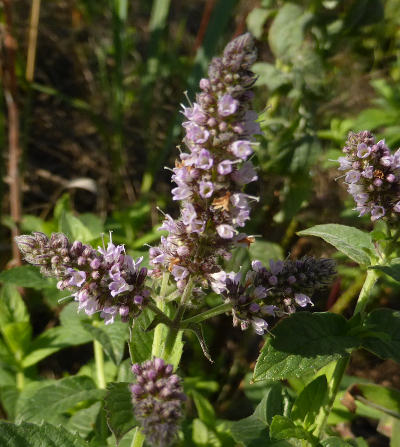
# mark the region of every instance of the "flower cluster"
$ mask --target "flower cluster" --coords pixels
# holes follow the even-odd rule
[[[160,246],[151,248],[150,255],[154,275],[159,276],[163,270],[170,270],[175,279],[179,289],[184,289],[189,274],[206,284],[210,274],[219,270],[218,257],[230,257],[230,250],[233,245],[248,244],[254,239],[237,231],[244,226],[250,215],[250,202],[258,199],[242,192],[243,186],[258,179],[257,174],[249,158],[253,152],[252,136],[260,132],[259,125],[255,121],[257,114],[249,108],[253,93],[249,91],[255,80],[255,75],[249,70],[256,57],[254,43],[250,34],[244,34],[231,42],[225,49],[222,58],[213,58],[208,71],[209,79],[202,79],[200,83],[201,93],[197,95],[195,103],[189,107],[184,107],[183,113],[187,120],[183,124],[186,134],[184,142],[190,152],[182,152],[173,170],[172,180],[178,185],[172,191],[173,199],[181,202],[180,217],[174,221],[168,214],[161,228],[168,231],[168,236],[162,239]]]
[[[310,297],[317,291],[327,286],[332,280],[336,272],[334,260],[326,259],[317,259],[310,257],[306,257],[300,260],[270,261],[269,270],[259,261],[252,261],[252,268],[247,272],[243,282],[241,273],[227,273],[222,271],[212,275],[212,286],[214,291],[222,295],[226,301],[232,305],[233,322],[234,326],[240,325],[243,331],[251,325],[260,336],[268,329],[268,324],[264,319],[269,316],[273,317],[295,312],[296,306],[305,307],[309,304],[313,305]]]
[[[41,267],[41,272],[46,275],[55,277],[59,280],[57,286],[60,290],[67,289],[72,290],[75,300],[79,302],[79,310],[84,309],[87,314],[91,315],[99,311],[106,324],[114,322],[115,316],[120,315],[122,320],[126,322],[131,318],[137,316],[146,304],[150,293],[144,284],[148,269],[139,267],[142,259],[135,261],[125,253],[124,246],[120,245],[116,246],[112,243],[111,237],[106,249],[104,245],[97,250],[76,240],[72,245],[63,233],[53,233],[49,239],[44,233],[36,232],[31,235],[17,236],[16,241],[27,262]]]
[[[343,150],[347,156],[338,158],[340,165],[339,169],[347,171],[345,175],[345,181],[348,185],[348,190],[353,196],[356,203],[356,209],[361,215],[370,214],[372,222],[392,213],[400,214],[400,148],[393,155],[383,140],[376,143],[372,134],[367,131],[350,134]]]
[[[131,386],[132,397],[134,408],[135,417],[140,422],[143,431],[149,444],[155,447],[165,447],[171,444],[176,436],[180,420],[182,417],[182,409],[183,403],[186,399],[180,379],[177,375],[173,374],[173,366],[165,363],[162,359],[156,358],[151,361],[147,361],[141,364],[133,364],[132,370],[136,377],[136,384]]]

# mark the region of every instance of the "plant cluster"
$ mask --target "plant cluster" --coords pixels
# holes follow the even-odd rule
[[[196,101],[183,107],[184,138],[172,174],[172,199],[180,204],[178,218],[165,213],[159,245],[148,246],[147,260],[129,253],[124,241],[116,245],[112,236],[95,249],[96,236],[83,221],[64,209],[60,214],[60,229],[16,236],[16,244],[29,265],[5,271],[0,276],[5,285],[0,303],[0,358],[16,375],[16,383],[0,384],[0,398],[5,411],[15,423],[0,421],[0,444],[11,445],[96,447],[109,446],[154,447],[185,446],[251,447],[268,445],[326,447],[366,446],[362,439],[343,439],[335,427],[340,417],[352,418],[355,411],[386,421],[394,438],[399,426],[400,391],[363,382],[348,389],[342,402],[344,377],[352,353],[362,348],[379,357],[399,361],[400,313],[389,308],[370,310],[379,277],[400,283],[399,215],[400,211],[400,150],[392,153],[383,140],[377,141],[369,131],[351,133],[336,164],[360,214],[370,216],[374,229],[369,233],[348,225],[322,224],[297,232],[301,236],[318,236],[366,271],[354,311],[348,319],[333,312],[312,312],[318,298],[332,285],[338,272],[334,259],[305,256],[256,260],[236,268],[233,262],[240,250],[250,250],[257,245],[257,236],[245,234],[243,229],[250,219],[250,206],[259,199],[246,190],[260,175],[251,158],[264,143],[257,113],[253,109],[255,75],[252,68],[256,60],[255,40],[249,32],[231,40],[220,57],[211,60],[207,78],[200,79]],[[212,363],[215,355],[208,349],[205,334],[217,315],[232,315],[233,326],[265,337],[248,388],[260,386],[254,412],[239,420],[221,419],[204,394],[213,390],[214,383],[182,376],[183,336]],[[93,341],[95,363],[77,374],[54,381],[35,381],[33,369],[38,362],[61,349]],[[26,309],[15,285],[31,286],[69,302],[60,313],[61,324],[34,338]],[[283,22],[284,13],[296,17],[305,29],[309,19],[292,3],[279,11],[274,27]],[[316,137],[309,128],[303,130],[308,136]],[[294,63],[295,53],[285,62]],[[189,417],[195,408],[198,417]]]

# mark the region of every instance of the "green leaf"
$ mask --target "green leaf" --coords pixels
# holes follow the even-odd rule
[[[93,234],[90,230],[79,218],[74,216],[71,212],[63,211],[60,218],[59,223],[59,231],[65,234],[72,240],[78,240],[84,243],[90,242],[90,241],[99,237],[99,234]]]
[[[254,8],[248,15],[246,20],[247,28],[257,40],[262,36],[263,32],[264,25],[266,21],[271,14],[272,11],[264,8]]]
[[[321,375],[314,380],[305,387],[294,402],[291,413],[291,418],[294,422],[299,421],[305,429],[309,430],[315,423],[315,421],[321,407],[327,402],[328,394],[328,387],[326,377],[325,375]]]
[[[375,249],[370,234],[364,232],[356,228],[346,226],[337,224],[326,224],[322,225],[318,225],[296,233],[301,236],[316,236],[321,238],[330,244],[356,262],[362,265],[369,265],[375,256]]]
[[[272,439],[276,439],[280,440],[294,438],[299,439],[310,440],[311,436],[304,428],[295,425],[288,417],[278,415],[274,417],[270,427],[270,436]]]
[[[265,423],[270,425],[272,421],[274,416],[279,415],[283,415],[285,408],[285,398],[282,386],[279,382],[275,382],[270,384],[267,388],[267,390],[263,398],[256,408],[253,415]]]
[[[29,287],[34,288],[39,290],[44,288],[48,288],[52,284],[48,278],[43,277],[40,272],[38,267],[30,265],[26,265],[18,267],[3,271],[0,275],[0,281],[6,283],[10,283],[20,287]]]
[[[269,260],[274,260],[283,259],[284,255],[282,248],[277,244],[272,242],[261,240],[257,240],[250,246],[249,253],[252,260],[259,260],[268,266],[269,264]]]
[[[18,409],[17,422],[24,420],[32,422],[39,422],[43,420],[55,423],[64,423],[64,417],[62,417],[68,410],[83,402],[88,403],[102,399],[105,394],[105,390],[96,389],[95,383],[89,377],[81,376],[75,376],[58,380],[51,384],[41,388],[33,394],[29,400],[25,400],[22,406]]]
[[[210,403],[203,395],[193,389],[190,394],[191,394],[197,410],[199,418],[206,424],[211,427],[214,427],[216,419],[215,411]]]
[[[268,380],[276,380],[300,376],[313,373],[329,363],[346,355],[353,349],[360,345],[360,340],[348,334],[350,327],[344,317],[330,313],[314,313],[302,312],[294,314],[283,320],[273,329],[262,350],[256,364],[253,377],[253,381]]]
[[[268,443],[268,426],[276,415],[282,415],[285,407],[282,385],[279,383],[272,383],[268,388],[263,398],[256,408],[253,414],[246,418],[230,423],[229,430],[232,436],[236,442],[240,442],[247,446],[269,445],[274,443]]]
[[[196,417],[193,421],[192,426],[192,441],[198,446],[203,446],[205,447],[210,445],[209,440],[210,442],[209,436],[210,438],[210,431],[206,424],[204,422],[197,418]]]
[[[297,55],[303,43],[305,29],[307,25],[312,17],[312,14],[304,11],[301,7],[293,3],[289,2],[281,7],[270,28],[268,38],[271,49],[275,56],[287,63],[292,61]]]
[[[0,445],[10,447],[68,447],[89,447],[89,445],[81,438],[68,432],[62,427],[56,427],[44,422],[40,425],[33,424],[24,422],[18,425],[1,421],[0,424]]]
[[[3,406],[7,414],[7,418],[10,420],[14,420],[15,416],[16,405],[19,397],[20,392],[16,386],[7,385],[9,386],[0,386],[0,399]]]
[[[133,363],[140,363],[151,358],[153,337],[154,331],[145,332],[145,329],[148,327],[152,320],[152,313],[146,308],[136,320],[135,318],[135,323],[132,329],[131,339],[129,342],[130,352]]]
[[[24,321],[19,322],[10,323],[0,328],[6,342],[11,351],[14,353],[16,358],[22,359],[23,355],[28,351],[31,339],[32,333],[32,328],[30,322]]]
[[[283,86],[286,85],[292,81],[292,74],[283,72],[277,68],[273,64],[264,62],[259,62],[252,65],[252,70],[257,76],[257,86],[266,86],[271,92],[278,89]]]
[[[25,356],[22,362],[23,367],[27,368],[37,363],[52,354],[64,348],[72,346],[76,346],[87,343],[93,340],[93,337],[87,332],[83,330],[79,331],[74,330],[74,326],[58,326],[47,330],[38,336],[29,346],[29,351]]]
[[[137,425],[134,415],[131,392],[129,388],[129,383],[120,382],[116,383],[109,383],[107,386],[107,393],[105,399],[105,409],[107,417],[107,422],[110,429],[114,435],[118,443],[123,436],[130,430]]]
[[[264,422],[257,417],[253,415],[238,421],[231,422],[229,430],[234,440],[239,443],[242,443],[246,446],[251,446],[264,445],[268,439],[268,428],[265,422]]]
[[[376,309],[369,314],[365,320],[364,324],[369,333],[362,340],[362,346],[376,355],[384,359],[390,358],[400,363],[400,312],[389,309]]]
[[[1,289],[0,296],[0,327],[1,327],[9,323],[18,322],[29,322],[29,315],[27,309],[23,300],[16,286],[9,283],[5,283]]]
[[[397,281],[400,282],[400,258],[396,258],[392,260],[391,260],[390,264],[386,265],[375,265],[370,267],[370,268],[379,270],[385,273],[392,278]]]
[[[101,408],[101,402],[97,402],[87,408],[78,411],[72,415],[67,424],[68,430],[78,434],[85,439],[93,430],[98,416]]]
[[[128,337],[128,325],[119,321],[115,321],[112,325],[96,327],[89,323],[82,323],[84,327],[92,336],[95,339],[100,343],[111,360],[118,366],[121,362],[124,354],[125,342]]]

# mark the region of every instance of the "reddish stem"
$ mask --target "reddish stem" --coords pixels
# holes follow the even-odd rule
[[[21,182],[20,178],[19,165],[21,154],[21,148],[19,142],[19,113],[17,101],[17,82],[15,66],[16,66],[16,57],[17,43],[12,33],[13,27],[11,0],[2,0],[4,8],[5,25],[4,40],[4,44],[5,54],[3,70],[4,94],[7,107],[8,119],[8,145],[9,147],[8,180],[10,191],[10,212],[14,225],[12,229],[12,265],[21,265],[21,256],[14,238],[20,234],[19,227],[21,219]]]

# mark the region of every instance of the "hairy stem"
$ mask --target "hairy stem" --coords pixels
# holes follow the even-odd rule
[[[143,443],[144,443],[145,437],[141,432],[138,426],[135,430],[135,433],[132,440],[131,447],[142,447]]]
[[[378,271],[373,269],[367,270],[367,276],[364,283],[359,296],[354,313],[355,314],[359,313],[364,317],[366,307],[370,299],[370,295],[373,288],[378,278]]]
[[[94,340],[93,344],[96,369],[97,379],[97,383],[99,388],[104,389],[106,388],[106,384],[104,366],[104,355],[102,345],[96,340]]]

